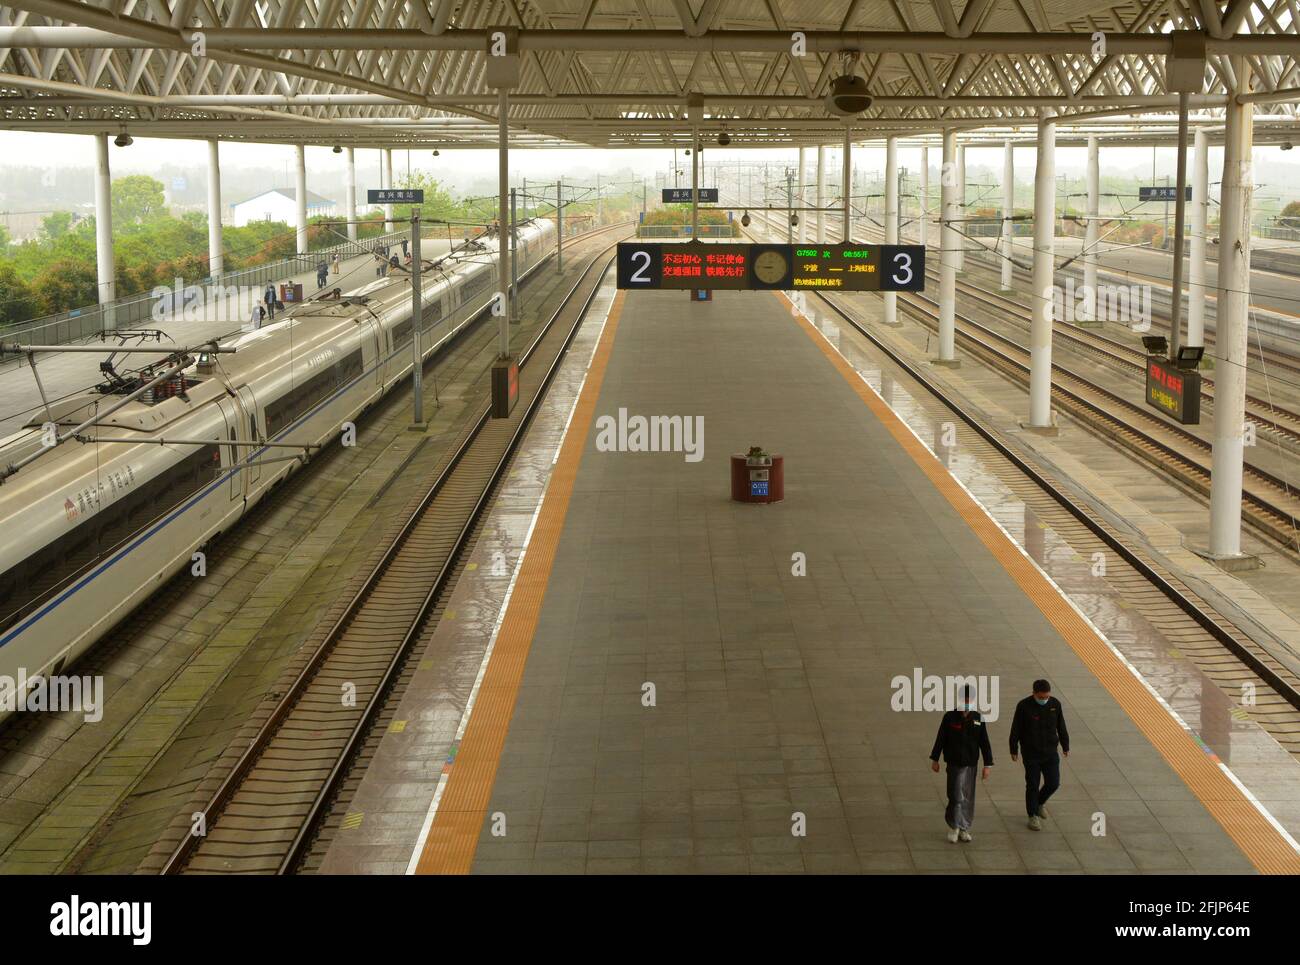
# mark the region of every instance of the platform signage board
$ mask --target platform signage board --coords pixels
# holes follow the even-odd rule
[[[925,247],[908,245],[710,243],[691,241],[683,244],[644,242],[619,243],[617,262],[618,287],[624,289],[806,290],[843,291],[923,291],[925,278]]]
[[[692,203],[692,188],[663,188],[662,193],[662,200],[664,204],[677,203]],[[719,188],[699,188],[698,193],[698,203],[717,203],[719,199]]]
[[[416,189],[403,188],[399,189],[367,189],[367,203],[372,204],[424,204],[424,189]]]
[[[1175,201],[1177,197],[1177,186],[1139,186],[1139,201]],[[1192,196],[1192,186],[1185,186],[1185,199],[1190,201]]]
[[[1148,356],[1146,371],[1146,404],[1185,425],[1199,425],[1201,385],[1201,375],[1193,370],[1182,369],[1167,360],[1157,356]]]

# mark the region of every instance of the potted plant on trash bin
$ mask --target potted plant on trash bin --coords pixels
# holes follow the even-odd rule
[[[761,467],[765,466],[769,467],[773,464],[771,455],[765,452],[761,446],[753,446],[749,448],[746,457],[746,465],[753,467]]]

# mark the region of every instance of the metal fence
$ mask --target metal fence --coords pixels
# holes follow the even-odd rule
[[[65,344],[92,337],[106,330],[128,328],[152,320],[158,298],[151,292],[128,296],[113,301],[27,321],[0,330],[0,336],[46,345]],[[342,259],[369,254],[375,244],[400,244],[401,239],[409,236],[409,230],[376,236],[357,242],[350,241],[244,270],[222,274],[219,279],[188,280],[187,285],[219,284],[223,287],[257,287],[298,274],[312,271],[322,259],[329,261],[337,252]]]
[[[691,238],[691,225],[639,225],[638,230],[638,238]],[[733,238],[738,236],[737,226],[733,222],[724,225],[716,224],[700,224],[698,238]]]

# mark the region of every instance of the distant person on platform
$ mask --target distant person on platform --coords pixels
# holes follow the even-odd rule
[[[253,306],[250,318],[250,322],[253,330],[260,329],[265,312],[262,301],[260,301]]]
[[[263,298],[264,311],[269,318],[274,318],[274,308],[276,301],[276,294],[274,284],[272,283],[267,285]]]
[[[341,270],[341,259],[339,253],[336,252],[333,257],[332,262],[332,274],[338,275]]]
[[[318,290],[324,288],[327,283],[329,269],[326,261],[323,259],[318,262],[317,269],[317,274]]]
[[[1061,702],[1051,695],[1051,685],[1047,679],[1038,679],[1032,684],[1033,694],[1017,703],[1010,729],[1010,754],[1013,762],[1023,753],[1026,784],[1025,798],[1029,829],[1042,830],[1042,820],[1049,817],[1045,803],[1060,787],[1060,758],[1057,748],[1068,758],[1070,742]]]
[[[987,780],[993,762],[989,737],[981,715],[974,707],[974,689],[968,685],[959,693],[956,708],[944,713],[930,757],[932,771],[939,773],[941,752],[947,767],[947,802],[945,820],[950,830],[947,835],[949,843],[970,842],[975,808],[976,772],[982,758],[982,779]]]
[[[404,238],[401,240],[401,244],[404,258],[409,257],[409,239]]]

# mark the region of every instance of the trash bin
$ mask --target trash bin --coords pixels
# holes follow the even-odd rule
[[[731,498],[735,501],[750,503],[769,503],[783,500],[784,495],[784,475],[783,456],[766,454],[753,456],[742,454],[733,454],[730,459],[731,469]]]

